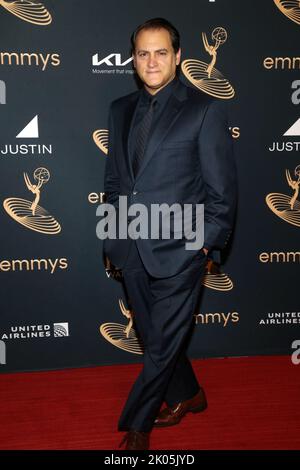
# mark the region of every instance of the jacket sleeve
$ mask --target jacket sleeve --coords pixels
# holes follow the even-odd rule
[[[203,120],[198,141],[198,148],[202,174],[206,192],[204,211],[204,247],[210,249],[223,249],[228,241],[232,230],[236,208],[237,192],[237,186],[236,169],[233,152],[233,140],[228,127],[227,108],[227,103],[221,100],[212,100],[207,108]]]
[[[104,191],[106,195],[106,202],[118,207],[118,199],[120,191],[120,182],[119,173],[117,165],[116,155],[115,132],[114,126],[113,109],[113,104],[112,104],[109,111],[108,126],[108,153],[106,161],[105,171],[104,178]]]

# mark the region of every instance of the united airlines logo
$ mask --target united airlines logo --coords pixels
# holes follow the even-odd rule
[[[36,25],[43,26],[49,25],[52,21],[51,15],[48,11],[43,4],[27,0],[13,0],[15,1],[0,0],[0,6],[1,6],[8,11],[22,20]]]
[[[293,21],[299,25],[300,25],[300,1],[298,0],[274,0],[275,5],[276,5],[283,14]]]
[[[205,51],[212,57],[210,63],[203,62],[195,59],[188,59],[183,61],[181,65],[182,71],[188,80],[195,86],[204,92],[212,96],[223,99],[229,99],[233,98],[235,91],[229,82],[215,66],[217,59],[217,52],[220,46],[226,42],[227,38],[227,33],[225,29],[221,27],[217,27],[212,31],[210,44],[207,38],[206,33],[202,33],[202,40]]]
[[[64,337],[69,336],[69,326],[68,322],[63,322],[65,323],[54,323],[53,326],[53,336],[56,337]]]

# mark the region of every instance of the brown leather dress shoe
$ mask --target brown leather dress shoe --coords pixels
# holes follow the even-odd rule
[[[204,411],[207,407],[207,402],[205,394],[203,389],[201,388],[197,394],[192,398],[188,400],[181,402],[176,405],[172,407],[168,407],[162,410],[159,414],[154,423],[154,426],[158,427],[162,427],[175,425],[179,423],[184,416],[189,412],[196,413]]]
[[[125,450],[148,450],[149,448],[149,440],[150,434],[149,432],[145,432],[135,431],[131,430],[126,433],[121,442],[119,446],[119,448],[120,448],[126,440],[126,443]]]

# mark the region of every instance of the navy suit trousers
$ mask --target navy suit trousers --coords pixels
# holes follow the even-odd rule
[[[194,321],[193,315],[199,299],[206,260],[203,250],[196,253],[191,262],[184,270],[173,276],[166,278],[155,278],[147,272],[140,257],[135,241],[131,241],[129,253],[123,272],[125,286],[134,314],[135,326],[144,344],[144,355],[143,368],[129,394],[120,418],[118,427],[119,431],[133,430],[146,432],[151,431],[155,419],[164,400],[169,407],[192,397],[199,391],[199,385],[192,368],[191,364],[186,355],[189,337]]]

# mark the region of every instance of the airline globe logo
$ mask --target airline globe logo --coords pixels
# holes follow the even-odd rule
[[[64,322],[62,323],[54,323],[53,326],[53,336],[56,337],[64,337],[69,336],[69,324],[68,322]]]
[[[52,21],[51,15],[42,3],[26,0],[13,0],[15,1],[0,0],[0,5],[10,13],[24,21],[31,23],[35,25],[44,26],[49,25]]]
[[[205,51],[211,56],[210,64],[196,59],[188,59],[183,61],[181,65],[182,72],[189,81],[196,87],[202,91],[214,97],[222,99],[230,99],[234,97],[235,92],[232,86],[229,82],[215,66],[217,59],[217,51],[227,40],[227,31],[222,27],[216,27],[211,34],[211,44],[207,38],[206,33],[202,32],[202,40]]]
[[[291,20],[297,24],[300,25],[300,1],[298,0],[274,0],[275,4],[282,13]]]

